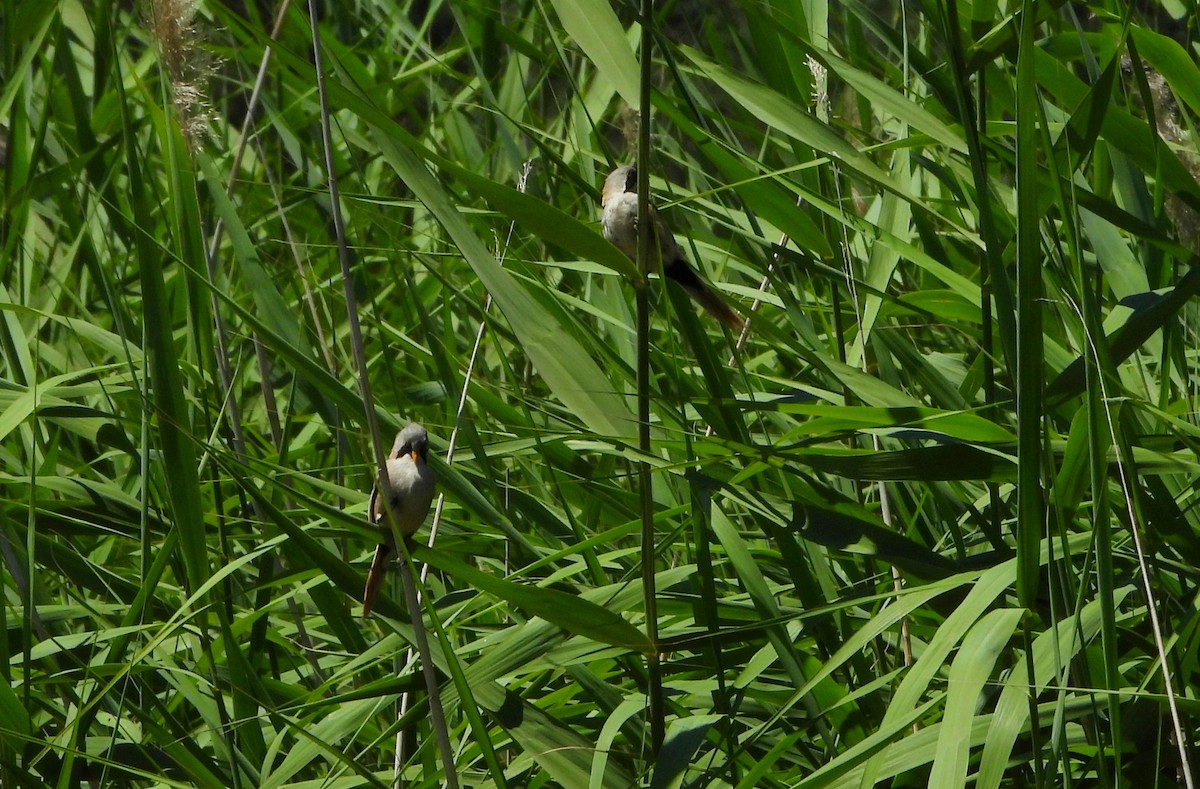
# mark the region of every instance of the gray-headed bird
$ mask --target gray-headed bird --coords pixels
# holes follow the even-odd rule
[[[744,324],[743,318],[719,296],[705,280],[688,264],[669,230],[653,206],[649,205],[650,213],[654,221],[654,237],[651,241],[652,250],[657,248],[661,256],[663,274],[680,285],[686,293],[710,315],[733,329],[741,329]],[[636,263],[637,255],[637,171],[634,166],[620,166],[608,175],[602,189],[602,212],[601,224],[603,236]]]
[[[424,427],[411,422],[397,434],[392,450],[386,462],[390,497],[386,502],[400,534],[406,539],[419,529],[429,512],[435,493],[435,475],[428,463],[428,434]],[[394,547],[394,537],[387,519],[384,503],[377,487],[371,493],[368,510],[372,522],[380,526],[383,533],[382,539],[376,550],[363,593],[363,616],[367,617],[371,613],[386,572],[388,557]]]

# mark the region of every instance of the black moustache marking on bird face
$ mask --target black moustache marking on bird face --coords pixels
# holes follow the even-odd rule
[[[630,167],[627,173],[625,185],[625,191],[627,192],[636,193],[637,189],[637,171],[635,167]]]
[[[400,495],[393,495],[389,500],[390,507],[394,509],[400,505]]]

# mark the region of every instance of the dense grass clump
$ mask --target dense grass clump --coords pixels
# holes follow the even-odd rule
[[[1200,105],[1196,31],[1179,3],[1129,8],[1090,4],[668,3],[645,11],[601,0],[249,3],[0,2],[0,616],[0,786],[387,787],[400,775],[409,785],[613,787],[1190,786],[1197,759],[1198,371],[1200,156],[1191,124]],[[399,573],[365,621],[358,597],[377,539],[365,502],[394,431],[412,419],[427,426],[442,500],[412,546],[407,591]],[[705,317],[676,286],[628,259],[599,234],[599,185],[614,166],[633,162],[688,260],[750,323],[742,334]]]

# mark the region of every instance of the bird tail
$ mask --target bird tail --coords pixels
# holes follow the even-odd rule
[[[702,307],[707,313],[733,330],[739,330],[744,327],[745,321],[740,314],[723,300],[686,261],[680,256],[663,267],[665,275],[680,285],[690,298]]]
[[[388,556],[391,550],[390,545],[381,542],[377,547],[367,578],[363,596],[363,617],[367,618],[373,610],[375,602],[384,580],[387,568]]]

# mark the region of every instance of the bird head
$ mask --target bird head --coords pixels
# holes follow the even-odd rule
[[[397,434],[392,451],[392,457],[400,458],[406,455],[410,456],[414,463],[423,463],[427,461],[428,449],[428,433],[422,425],[415,423],[410,423]]]
[[[626,165],[614,169],[607,177],[602,189],[602,204],[607,202],[614,197],[624,193],[637,193],[637,169],[631,165]]]

